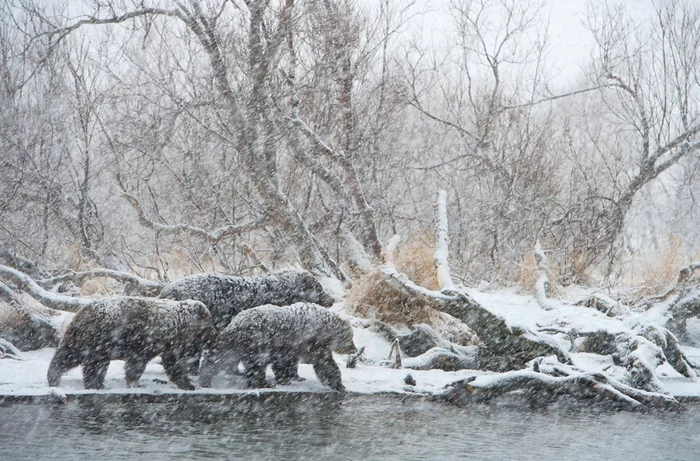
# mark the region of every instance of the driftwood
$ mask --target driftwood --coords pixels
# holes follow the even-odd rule
[[[442,401],[458,405],[464,405],[475,402],[487,402],[508,395],[524,398],[537,405],[552,403],[564,397],[572,398],[582,402],[606,405],[616,409],[630,410],[667,409],[676,410],[682,408],[681,404],[671,396],[652,392],[647,392],[628,386],[600,373],[588,373],[571,371],[565,376],[554,376],[529,370],[519,370],[492,376],[473,377],[450,384],[445,392],[438,397]]]
[[[433,328],[425,324],[418,324],[412,325],[409,332],[402,333],[392,326],[380,321],[375,320],[370,323],[370,330],[380,335],[390,343],[399,340],[402,352],[409,357],[416,357],[435,347],[456,351],[466,350],[467,346],[461,346],[443,339]]]
[[[485,369],[480,362],[480,358],[478,353],[479,349],[477,346],[471,346],[468,354],[463,352],[458,353],[452,350],[436,347],[432,348],[418,356],[407,358],[403,358],[403,367],[409,369],[426,370],[437,369],[445,371],[455,371],[467,369]]]
[[[355,368],[357,363],[365,351],[365,346],[362,346],[356,353],[349,355],[348,355],[346,363],[346,368]]]
[[[21,354],[20,350],[16,347],[9,341],[0,337],[0,360],[4,359],[8,359],[21,360]]]
[[[391,361],[392,354],[394,354],[394,362],[392,365],[393,368],[399,369],[403,368],[400,344],[398,339],[396,339],[392,342],[390,352],[386,360]]]
[[[434,263],[438,285],[441,290],[449,290],[454,289],[455,285],[451,276],[448,260],[448,246],[449,240],[448,225],[446,203],[446,191],[442,190],[437,193],[435,220],[435,232],[436,242],[434,254]]]
[[[576,350],[580,352],[587,352],[602,355],[612,355],[615,364],[624,367],[627,371],[624,381],[637,388],[651,390],[658,392],[665,392],[664,386],[658,381],[654,370],[666,360],[677,372],[690,379],[696,379],[696,375],[683,352],[677,339],[668,329],[656,326],[648,325],[642,327],[634,334],[629,334],[624,332],[614,333],[604,330],[588,332],[577,332],[576,335],[586,337]]]
[[[35,281],[40,286],[48,290],[60,283],[71,282],[79,286],[87,280],[95,278],[108,278],[119,282],[125,284],[124,294],[134,296],[148,296],[153,297],[157,296],[166,284],[153,281],[129,273],[107,269],[97,269],[93,270],[80,272],[72,272],[65,274]]]
[[[415,284],[391,267],[383,267],[381,273],[385,282],[397,291],[405,295],[419,298],[423,303],[438,310],[449,314],[466,324],[476,333],[495,360],[490,369],[503,370],[524,368],[529,361],[541,356],[555,355],[562,363],[570,363],[569,355],[552,340],[526,328],[509,326],[505,320],[482,306],[462,290],[439,292],[426,289]]]
[[[53,309],[76,312],[83,307],[89,305],[93,302],[86,298],[73,297],[56,294],[48,291],[41,287],[27,275],[4,265],[0,265],[0,279],[5,279],[16,285],[18,289],[24,291],[45,306]]]
[[[62,326],[68,319],[66,313],[47,308],[28,296],[15,293],[6,283],[0,282],[0,337],[21,350],[33,350],[45,347],[54,347],[58,345],[62,332]]]
[[[623,315],[627,313],[626,307],[621,303],[599,293],[594,293],[587,297],[574,303],[574,305],[596,309],[609,317],[614,317]]]

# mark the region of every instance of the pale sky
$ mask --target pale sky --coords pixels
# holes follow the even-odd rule
[[[555,73],[555,82],[561,85],[572,83],[581,75],[582,66],[588,61],[593,44],[593,40],[589,32],[583,24],[586,19],[586,6],[589,0],[545,0],[545,5],[542,11],[545,21],[549,18],[549,50],[547,62]],[[431,11],[416,21],[421,22],[425,29],[430,29],[433,40],[438,41],[451,31],[451,20],[447,11],[450,0],[417,0],[416,4],[418,8],[427,8]],[[654,0],[621,0],[627,7],[630,13],[641,18],[647,17],[653,13]],[[370,4],[374,0],[362,0]],[[700,0],[691,1],[700,3]]]

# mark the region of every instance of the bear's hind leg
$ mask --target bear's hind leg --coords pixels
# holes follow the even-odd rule
[[[194,390],[195,388],[192,383],[191,383],[187,374],[188,369],[187,364],[187,357],[178,357],[171,352],[166,352],[161,355],[162,359],[162,364],[164,368],[165,372],[168,377],[178,388],[186,390]]]
[[[333,359],[332,353],[328,348],[311,354],[310,361],[312,361],[314,370],[320,382],[325,385],[336,391],[341,392],[345,391],[342,381],[340,369]]]
[[[105,377],[109,366],[110,361],[109,358],[91,357],[83,364],[83,380],[85,389],[103,389]]]

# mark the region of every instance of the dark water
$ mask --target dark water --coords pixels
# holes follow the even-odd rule
[[[453,459],[526,460],[561,459],[584,460],[700,460],[700,407],[692,406],[686,412],[642,414],[553,409],[533,411],[486,405],[458,408],[428,401],[390,396],[337,397],[319,396],[300,398],[280,396],[268,400],[248,399],[243,401],[208,403],[189,401],[174,401],[163,403],[84,401],[64,405],[8,404],[0,406],[0,459],[125,459],[168,460],[172,459],[371,460],[444,460]]]

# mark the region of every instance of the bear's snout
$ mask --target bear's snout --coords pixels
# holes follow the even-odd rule
[[[353,342],[348,346],[342,346],[336,349],[335,350],[336,353],[341,354],[353,354],[357,352],[357,349]]]

